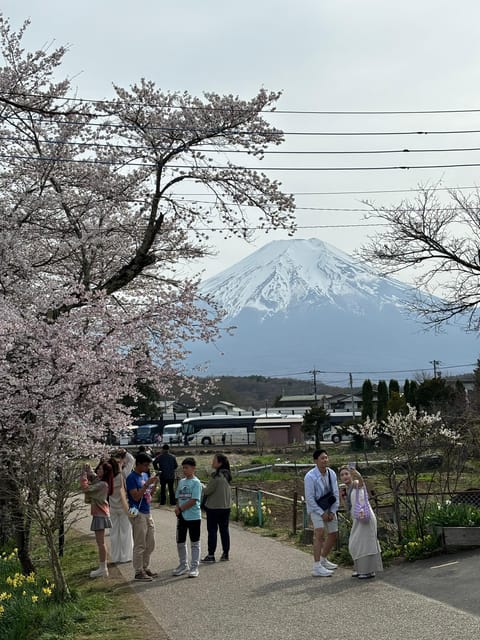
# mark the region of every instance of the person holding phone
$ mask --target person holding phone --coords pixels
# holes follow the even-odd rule
[[[85,498],[91,506],[91,513],[92,517],[91,530],[94,531],[99,555],[99,567],[89,573],[91,578],[108,577],[107,558],[107,550],[105,542],[105,529],[111,528],[112,524],[110,517],[109,498],[113,492],[114,477],[111,465],[105,461],[101,461],[97,466],[94,472],[89,464],[84,465],[80,481],[81,489],[85,494]]]
[[[367,504],[366,487],[362,477],[356,468],[355,462],[340,468],[339,473],[340,480],[344,487],[341,492],[341,497],[347,512],[352,516],[352,526],[349,538],[349,551],[354,563],[354,571],[351,576],[361,579],[375,578],[376,573],[383,570],[380,546],[377,537],[377,522],[374,512]],[[361,518],[362,506],[364,511],[368,510],[368,518]],[[354,516],[357,509],[357,517]]]
[[[134,508],[136,513],[130,520],[133,534],[133,556],[134,580],[147,582],[158,576],[156,572],[150,570],[149,565],[150,559],[155,547],[155,528],[150,508],[152,494],[158,482],[158,476],[150,476],[149,468],[152,459],[146,452],[139,452],[135,459],[135,467],[126,479],[127,494],[130,511]]]

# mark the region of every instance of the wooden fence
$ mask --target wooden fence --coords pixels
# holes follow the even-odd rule
[[[234,519],[238,521],[243,519],[241,510],[248,506],[255,511],[258,526],[286,530],[293,535],[306,530],[310,528],[309,520],[303,495],[295,490],[290,497],[258,489],[245,488],[238,486],[232,488],[233,493]],[[404,491],[394,495],[390,492],[372,495],[370,501],[379,520],[392,525],[396,528],[400,536],[404,525],[412,520],[412,492]],[[480,491],[475,489],[465,491],[451,492],[441,494],[419,493],[415,495],[426,500],[442,502],[448,499],[456,503],[462,502],[480,507]],[[339,520],[349,520],[343,508],[339,508]]]

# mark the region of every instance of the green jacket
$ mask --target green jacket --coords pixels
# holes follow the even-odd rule
[[[214,471],[206,487],[204,488],[203,495],[206,499],[204,504],[207,508],[214,509],[230,509],[231,505],[231,489],[229,480],[230,478],[228,471],[221,469],[218,475]]]

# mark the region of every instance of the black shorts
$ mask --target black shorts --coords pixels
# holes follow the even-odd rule
[[[186,542],[187,531],[191,542],[197,542],[200,540],[201,524],[201,519],[197,520],[185,520],[181,514],[177,518],[176,540],[178,544],[182,544]]]

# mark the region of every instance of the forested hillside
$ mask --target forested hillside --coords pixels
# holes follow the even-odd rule
[[[207,378],[201,381],[202,387],[206,387],[208,382],[216,384],[214,392],[204,391],[201,400],[196,404],[199,410],[209,410],[212,406],[220,401],[228,401],[243,409],[261,409],[266,407],[270,408],[274,406],[278,398],[283,395],[300,395],[313,393],[313,381],[309,379],[303,380],[288,378],[276,378],[253,375],[245,377],[225,376],[213,378]],[[342,392],[342,389],[321,384],[317,384],[317,394],[328,393],[332,394]]]

